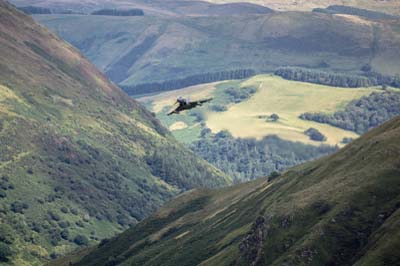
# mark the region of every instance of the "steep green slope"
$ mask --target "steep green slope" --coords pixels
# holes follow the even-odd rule
[[[299,66],[349,72],[359,72],[361,68],[367,64],[371,65],[373,70],[388,75],[400,74],[399,55],[400,38],[399,21],[394,20],[372,21],[352,16],[304,12],[280,12],[260,15],[187,17],[188,16],[156,17],[150,16],[125,18],[70,15],[44,15],[34,16],[37,20],[51,28],[72,44],[77,47],[115,82],[133,91],[139,85],[157,82],[161,84],[153,84],[152,89],[162,87],[163,82],[175,80],[174,88],[179,88],[179,80],[222,71],[251,69],[257,72],[270,72],[281,66]]]
[[[100,72],[73,48],[23,14],[4,2],[0,2],[0,245],[9,247],[13,253],[7,258],[0,257],[0,261],[11,260],[17,265],[31,265],[66,252],[86,243],[89,237],[91,242],[111,236],[131,223],[142,219],[158,208],[164,201],[181,191],[195,187],[212,187],[230,184],[229,178],[179,145],[153,116],[106,79]]]
[[[400,188],[400,116],[371,131],[333,155],[290,169],[280,177],[270,182],[264,179],[219,190],[198,190],[182,195],[169,203],[157,213],[117,237],[103,242],[100,246],[93,248],[84,258],[75,257],[78,266],[103,265],[315,265],[398,265],[400,258],[399,218]]]

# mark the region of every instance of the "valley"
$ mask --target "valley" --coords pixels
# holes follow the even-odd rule
[[[13,5],[0,1],[0,265],[34,266],[191,265],[328,265],[379,266],[399,264],[399,234],[400,62],[400,6],[398,1],[349,0],[297,1],[251,0],[244,2],[229,0],[194,1],[190,0],[82,0],[10,0]],[[180,95],[191,101],[209,98],[213,100],[191,110],[168,116]]]
[[[284,171],[290,167],[331,153],[344,146],[369,129],[399,114],[398,104],[400,95],[399,89],[389,88],[383,90],[381,86],[364,88],[343,88],[288,80],[272,75],[258,75],[248,79],[237,81],[226,81],[194,86],[186,88],[138,98],[165,126],[169,128],[177,140],[184,143],[198,155],[234,178],[236,183],[250,180],[276,172]],[[193,101],[207,98],[214,98],[211,102],[193,110],[182,112],[178,115],[167,115],[180,95]],[[335,123],[324,123],[322,117],[335,117]],[[356,118],[351,114],[356,111],[361,117]]]
[[[243,81],[229,81],[196,86],[147,97],[140,98],[157,116],[163,124],[167,126],[178,139],[185,142],[191,142],[198,139],[200,135],[202,123],[214,133],[227,129],[235,138],[251,138],[260,139],[269,135],[276,135],[282,139],[301,142],[307,144],[319,145],[321,142],[310,140],[303,132],[310,127],[314,127],[324,134],[328,138],[324,144],[334,145],[341,145],[342,138],[355,138],[359,136],[353,132],[344,130],[328,125],[303,120],[298,117],[304,112],[317,112],[332,113],[342,108],[351,101],[381,90],[377,88],[361,88],[353,89],[332,87],[300,82],[288,81],[276,76],[266,75],[259,75]],[[197,119],[190,113],[169,117],[165,115],[166,111],[176,99],[180,95],[193,100],[210,97],[214,97],[214,101],[199,109],[202,114],[203,119],[199,121],[192,121]],[[238,91],[253,88],[257,91],[244,101],[236,103],[229,101],[229,95],[223,92],[229,88],[234,88]],[[267,118],[275,112],[279,117],[278,121],[268,122]],[[225,107],[225,111],[215,111],[211,109],[217,105]],[[175,127],[180,124],[185,127]],[[190,134],[183,133],[190,130]],[[185,134],[191,137],[185,138]]]

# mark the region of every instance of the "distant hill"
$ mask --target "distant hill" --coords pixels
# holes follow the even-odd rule
[[[223,15],[227,16],[249,14],[263,14],[272,12],[271,8],[253,3],[240,2],[238,3],[224,3],[218,4],[197,0],[193,1],[179,0],[155,0],[151,1],[139,0],[133,0],[129,1],[119,0],[110,1],[102,0],[97,1],[85,0],[56,0],[39,0],[34,2],[34,7],[39,7],[53,9],[66,9],[73,10],[74,12],[90,14],[94,11],[101,9],[142,9],[147,14],[151,15],[194,16]],[[11,0],[11,2],[17,6],[32,6],[33,4],[31,0]]]
[[[110,82],[74,48],[18,10],[1,0],[0,5],[0,204],[0,261],[21,265],[36,265],[81,246],[96,242],[105,237],[109,237],[146,217],[167,200],[182,191],[198,187],[213,187],[231,184],[231,179],[177,143],[169,133],[152,114]]]
[[[57,261],[56,265],[66,265],[72,259],[75,266],[129,265],[288,265],[397,265],[400,260],[398,249],[400,245],[400,218],[399,214],[400,188],[400,116],[371,131],[333,155],[290,169],[281,176],[267,179],[263,179],[219,190],[196,190],[178,197],[163,207],[159,212],[118,236],[103,242],[97,247],[83,251],[83,255],[67,258]]]
[[[151,1],[139,0],[133,0],[129,1],[119,0],[108,1],[104,0],[93,1],[89,0],[36,0],[35,5],[43,7],[48,7],[52,8],[57,7],[67,8],[72,8],[76,11],[83,11],[90,12],[96,9],[103,8],[144,8],[147,13],[159,14],[180,15],[184,14],[189,15],[205,15],[209,12],[214,12],[222,7],[227,7],[226,11],[238,13],[242,11],[251,12],[259,12],[264,7],[272,9],[276,11],[310,11],[315,8],[324,8],[334,5],[343,5],[361,9],[382,12],[394,15],[400,15],[400,3],[396,0],[377,1],[371,0],[349,0],[345,1],[341,0],[262,0],[210,0],[206,1],[192,0],[155,0]],[[12,0],[11,2],[19,6],[23,6],[32,5],[32,1],[28,0]],[[228,16],[228,12],[224,13]],[[229,9],[234,6],[234,9]]]
[[[365,65],[369,65],[373,71],[388,75],[400,74],[400,56],[398,47],[400,47],[400,22],[396,20],[372,21],[350,15],[294,12],[284,12],[258,15],[190,17],[153,17],[149,16],[128,18],[63,15],[39,15],[34,18],[51,28],[72,44],[78,48],[116,83],[130,91],[176,89],[195,84],[195,78],[208,83],[214,81],[201,78],[223,72],[250,70],[256,73],[274,72],[278,67],[293,66],[320,69],[326,71],[339,71],[358,74]]]

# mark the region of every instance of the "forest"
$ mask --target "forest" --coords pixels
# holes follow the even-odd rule
[[[298,142],[294,142],[283,140],[276,136],[268,136],[260,140],[235,138],[227,131],[221,131],[216,134],[212,134],[208,128],[204,128],[202,134],[203,139],[193,143],[189,146],[191,150],[201,157],[233,177],[236,182],[255,179],[263,176],[267,176],[274,172],[280,172],[290,167],[301,163],[336,151],[339,148],[326,145],[317,146],[307,145]]]
[[[359,134],[362,134],[390,119],[400,114],[400,92],[386,91],[381,93],[375,92],[368,96],[365,96],[357,100],[350,102],[343,111],[338,111],[332,114],[316,113],[304,113],[300,115],[301,119],[314,121],[329,124],[344,129],[353,131]]]
[[[97,15],[116,16],[142,16],[144,15],[144,11],[142,9],[138,9],[134,8],[136,9],[121,10],[113,9],[103,9],[92,12],[91,15]]]
[[[367,87],[379,85],[378,84],[377,80],[363,76],[343,74],[339,73],[331,73],[317,70],[301,68],[281,68],[275,71],[275,75],[281,76],[282,78],[290,80],[313,83],[338,87],[346,87],[350,88]]]
[[[162,82],[156,83],[150,83],[142,84],[131,86],[121,86],[125,92],[126,92],[130,95],[135,95],[149,93],[159,92],[171,90],[178,89],[199,84],[207,83],[225,80],[244,79],[255,75],[255,71],[248,69],[236,69],[238,70],[223,71],[211,73],[199,74],[190,76],[182,79],[170,80]]]
[[[360,75],[352,75],[348,74],[331,72],[327,72],[319,70],[302,68],[280,68],[275,71],[275,75],[277,75],[285,79],[331,86],[338,87],[353,88],[377,86],[379,85],[386,86],[390,86],[398,88],[400,87],[400,77],[396,76],[396,77],[387,76],[374,72],[369,65],[366,65],[361,68],[362,74]]]

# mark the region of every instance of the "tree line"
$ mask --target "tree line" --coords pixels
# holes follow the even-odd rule
[[[82,13],[75,12],[71,10],[61,9],[51,9],[43,7],[33,6],[24,6],[20,7],[17,7],[17,9],[25,13],[26,14],[30,15],[49,14],[84,14]]]
[[[215,72],[211,73],[198,74],[190,76],[180,79],[170,80],[162,82],[148,83],[136,85],[128,86],[121,86],[124,91],[131,95],[135,95],[149,93],[159,92],[177,89],[200,84],[214,82],[224,80],[240,79],[244,79],[255,75],[255,71],[250,69],[239,69],[235,70]]]
[[[48,8],[33,6],[25,6],[23,7],[18,7],[18,9],[26,14],[50,14],[53,12]]]
[[[378,85],[377,80],[373,79],[363,76],[343,74],[339,73],[332,73],[321,71],[302,68],[281,68],[275,71],[275,75],[277,75],[285,79],[306,82],[339,87],[346,87],[350,88],[367,87],[374,86]]]
[[[390,76],[386,76],[369,70],[364,70],[363,75],[354,75],[339,73],[327,72],[318,70],[302,68],[294,68],[289,67],[285,68],[276,69],[275,74],[285,79],[306,82],[324,85],[339,87],[351,88],[368,87],[381,85],[384,86],[390,86],[400,88],[400,77],[398,76],[394,77]],[[366,67],[364,65],[363,69]]]
[[[144,11],[141,9],[134,8],[134,9],[121,10],[115,9],[103,9],[92,12],[91,15],[97,15],[116,16],[144,16]]]
[[[36,6],[20,6],[22,7],[17,7],[19,10],[29,15],[48,14],[85,14],[83,13],[79,13],[71,11],[73,10],[53,9]],[[91,13],[91,15],[95,15],[118,16],[143,16],[145,12],[141,9],[135,8],[131,9],[122,10],[114,9],[103,9],[97,10]]]
[[[375,92],[368,96],[365,96],[357,100],[352,101],[346,106],[344,110],[333,113],[335,114],[313,113],[305,113],[300,115],[301,119],[314,121],[329,124],[344,129],[353,131],[359,134],[365,133],[365,132],[400,114],[400,92],[388,91],[380,93]]]

